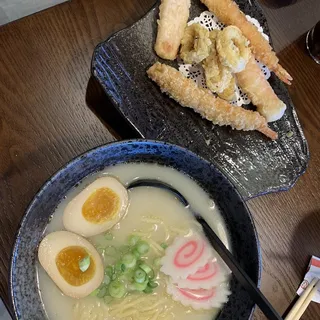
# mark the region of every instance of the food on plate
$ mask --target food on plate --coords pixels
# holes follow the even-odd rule
[[[197,289],[208,289],[216,286],[226,281],[227,275],[222,269],[220,265],[217,260],[214,258],[207,262],[204,266],[200,267],[194,274],[189,274],[186,279],[179,278],[175,281],[178,287],[182,288]]]
[[[49,320],[67,320],[71,319],[84,320],[157,320],[174,318],[176,320],[211,320],[216,318],[224,302],[228,301],[230,272],[206,240],[201,225],[197,222],[189,208],[183,204],[172,194],[166,190],[153,187],[136,187],[128,190],[128,205],[126,213],[119,222],[106,232],[86,239],[67,231],[55,231],[61,229],[64,209],[68,202],[82,193],[81,189],[103,178],[113,178],[124,186],[139,178],[160,179],[165,183],[170,183],[185,196],[192,207],[205,218],[228,248],[230,244],[224,221],[217,207],[205,191],[194,181],[186,175],[171,168],[153,164],[137,163],[127,163],[113,166],[84,179],[78,187],[68,193],[56,209],[46,231],[48,234],[41,243],[39,249],[39,258],[41,265],[37,266],[37,274],[41,298]],[[181,278],[177,266],[183,268],[185,277]],[[171,263],[172,251],[176,260],[176,266]],[[175,275],[175,283],[168,274]],[[195,299],[196,295],[202,299]]]
[[[119,221],[125,214],[128,204],[128,193],[125,187],[116,179],[112,177],[104,177],[98,179],[86,187],[82,192],[69,202],[64,212],[63,221],[64,227],[68,230],[86,237],[95,235],[104,232],[109,229]]]
[[[289,84],[292,78],[280,65],[276,56],[268,42],[253,24],[247,20],[246,16],[242,13],[234,1],[230,0],[201,0],[217,17],[221,22],[227,25],[222,31],[218,30],[209,31],[199,23],[191,23],[188,27],[183,28],[184,32],[181,42],[180,57],[187,64],[201,64],[207,87],[219,97],[217,98],[205,89],[199,88],[193,81],[183,77],[180,73],[171,67],[156,62],[147,72],[150,78],[158,84],[163,92],[165,92],[183,106],[191,108],[209,121],[219,125],[229,125],[234,129],[248,131],[257,130],[272,139],[277,139],[278,135],[268,127],[267,123],[280,119],[285,112],[286,106],[276,95],[255,61],[253,54],[283,81]],[[237,85],[241,87],[251,100],[253,104],[257,106],[257,112],[234,107],[227,103],[237,99]],[[169,34],[173,31],[170,23],[170,29],[167,24],[162,26],[161,32]],[[167,8],[168,2],[162,1],[161,7]],[[180,28],[176,27],[176,33],[180,35]]]
[[[229,68],[221,64],[216,48],[216,38],[220,31],[216,30],[212,30],[209,35],[212,43],[210,47],[210,53],[208,57],[204,60],[202,64],[204,71],[206,82],[207,87],[212,91],[216,93],[222,93],[228,88],[233,77]]]
[[[164,64],[158,62],[149,68],[147,72],[148,76],[160,86],[161,91],[166,93],[175,100],[182,106],[191,108],[202,115],[203,117],[212,122],[221,126],[224,125],[229,125],[234,129],[247,131],[254,130],[259,131],[272,139],[277,139],[277,133],[270,129],[267,124],[266,119],[257,112],[252,111],[230,105],[229,103],[219,98],[217,98],[208,90],[198,87],[193,80],[185,78],[180,72],[173,68]]]
[[[224,284],[208,289],[195,289],[183,288],[179,287],[170,280],[167,286],[167,292],[172,296],[175,301],[179,301],[186,306],[190,306],[196,310],[200,309],[204,309],[219,308],[228,301],[228,297],[231,293]]]
[[[198,235],[196,235],[189,237],[177,237],[174,241],[172,245],[166,249],[166,253],[161,262],[162,266],[160,270],[169,276],[174,280],[180,279],[186,279],[190,275],[195,273],[203,266],[212,258],[212,254],[210,248],[210,246],[204,238]]]
[[[158,56],[164,59],[173,60],[176,58],[180,45],[181,40],[183,36],[187,23],[189,16],[190,0],[162,0],[159,9],[159,15],[157,36],[155,46],[155,50]]]
[[[236,83],[234,75],[232,75],[232,77],[227,88],[226,88],[221,92],[220,93],[218,92],[217,94],[220,98],[230,102],[236,99]]]
[[[166,250],[165,254],[161,260],[161,271],[170,277],[167,281],[167,293],[173,297],[173,300],[181,302],[184,306],[190,306],[196,309],[202,309],[219,308],[224,303],[228,301],[228,296],[230,292],[225,285],[225,276],[218,264],[217,260],[213,258],[216,255],[211,247],[204,237],[196,233],[192,235],[184,237],[177,237],[173,242]]]
[[[235,93],[236,88],[236,84],[233,72],[238,72],[245,67],[251,54],[250,50],[247,45],[247,41],[243,36],[238,28],[230,26],[226,28],[222,31],[216,30],[211,31],[209,36],[211,41],[210,53],[208,57],[203,61],[202,65],[204,72],[207,87],[221,98],[227,101],[233,101],[236,97]]]
[[[289,73],[279,64],[279,60],[269,43],[252,23],[247,20],[245,15],[241,11],[236,3],[232,0],[201,0],[201,2],[205,4],[211,12],[213,12],[221,22],[227,25],[233,25],[239,28],[243,34],[250,42],[250,46],[256,58],[267,66],[272,71],[284,82],[291,85],[291,80],[293,80]]]
[[[286,105],[278,97],[274,92],[270,84],[265,78],[254,57],[251,57],[245,69],[241,72],[236,74],[237,83],[248,96],[251,100],[254,105],[257,106],[257,110],[260,114],[266,118],[267,122],[271,122],[280,119],[283,115],[286,109]]]
[[[203,60],[209,56],[211,41],[209,37],[209,31],[205,28],[199,24],[196,23],[191,25],[186,28],[181,42],[180,56],[182,60],[186,63],[190,64],[195,63],[199,63]]]
[[[243,35],[239,28],[232,26],[228,26],[221,31],[217,34],[216,43],[216,49],[219,55],[220,60],[223,65],[230,68],[232,72],[236,73],[242,71],[245,67],[251,55],[250,49],[248,46],[249,42]]]
[[[38,257],[42,266],[50,277],[65,295],[75,298],[80,298],[88,296],[91,292],[98,288],[103,280],[104,272],[102,261],[100,256],[92,244],[80,236],[70,232],[64,231],[59,231],[48,234],[41,242],[38,251]]]

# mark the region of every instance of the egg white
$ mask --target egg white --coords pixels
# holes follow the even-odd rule
[[[110,177],[104,177],[96,180],[88,186],[73,199],[69,203],[66,208],[63,215],[63,223],[65,228],[70,231],[81,235],[85,237],[88,237],[102,233],[114,226],[125,214],[128,204],[128,194],[127,190],[116,178]],[[94,223],[86,220],[82,213],[82,208],[87,199],[99,188],[108,188],[117,194],[120,202],[118,211],[113,218],[102,223]]]
[[[48,234],[41,242],[38,251],[38,256],[40,263],[50,277],[65,295],[75,298],[82,298],[88,295],[101,285],[104,275],[104,270],[101,258],[99,254],[92,244],[82,237],[73,233],[66,231],[58,231]],[[84,248],[89,253],[95,264],[95,272],[92,278],[86,283],[80,286],[72,286],[63,278],[58,269],[56,263],[56,258],[60,251],[69,246],[79,246]]]

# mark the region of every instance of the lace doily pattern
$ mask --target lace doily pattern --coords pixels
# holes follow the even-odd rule
[[[193,64],[187,64],[183,63],[183,61],[179,59],[178,61],[179,67],[179,71],[185,76],[195,81],[197,85],[207,89],[205,78],[204,75],[204,71],[201,65]],[[188,25],[198,23],[210,31],[217,29],[222,30],[225,26],[223,23],[219,22],[216,16],[212,13],[208,11],[204,11],[199,17],[197,17],[189,22]],[[236,90],[236,99],[230,103],[239,106],[249,104],[251,101],[243,91],[237,85]],[[263,33],[263,29],[257,20],[253,18],[246,14],[246,19],[256,26],[259,32],[269,41],[269,37]],[[260,67],[263,72],[266,79],[270,78],[270,72],[268,68],[264,65],[258,61],[257,61]]]

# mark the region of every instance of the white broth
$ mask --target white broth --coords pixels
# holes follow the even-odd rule
[[[91,296],[77,300],[63,295],[39,264],[37,268],[39,286],[43,303],[49,320],[67,320],[74,319],[81,320],[158,319],[212,320],[220,309],[200,310],[196,311],[190,307],[186,307],[172,299],[166,292],[166,281],[158,275],[159,285],[152,294],[132,294],[106,305],[103,299]],[[114,239],[106,239],[103,234],[88,238],[97,248],[116,247],[125,244],[128,236],[134,233],[139,235],[151,244],[150,253],[146,259],[152,261],[161,254],[158,244],[164,242],[170,244],[177,235],[184,235],[196,232],[202,232],[189,209],[185,207],[169,192],[161,189],[148,187],[137,187],[129,191],[129,206],[126,214],[110,231]],[[147,178],[158,179],[171,185],[182,193],[195,211],[204,217],[226,245],[229,248],[229,240],[223,220],[213,200],[189,177],[171,168],[150,164],[122,164],[111,167],[84,179],[80,185],[69,192],[66,197],[58,206],[46,230],[46,234],[55,231],[64,230],[62,216],[66,205],[89,184],[98,178],[107,175],[114,176],[125,185],[138,178]],[[105,265],[112,262],[105,251],[101,250]]]

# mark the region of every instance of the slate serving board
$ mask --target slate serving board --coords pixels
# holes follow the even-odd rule
[[[273,74],[269,80],[275,92],[287,104],[287,110],[282,119],[270,125],[279,135],[278,141],[272,141],[257,132],[245,132],[235,131],[228,127],[219,127],[204,119],[190,109],[184,108],[160,92],[159,88],[146,76],[146,70],[156,61],[165,62],[177,68],[177,63],[165,61],[157,57],[153,49],[155,41],[159,6],[159,2],[140,20],[130,27],[118,32],[97,46],[94,52],[92,62],[92,73],[122,116],[135,128],[142,138],[161,140],[184,146],[215,164],[218,168],[230,178],[245,199],[251,198],[262,194],[289,189],[306,169],[309,157],[309,150],[293,105],[285,86]],[[266,20],[261,9],[255,0],[236,0],[242,11],[258,20],[266,33],[270,36]],[[199,0],[192,0],[190,19],[194,18],[207,9]],[[288,132],[293,133],[290,138]]]

